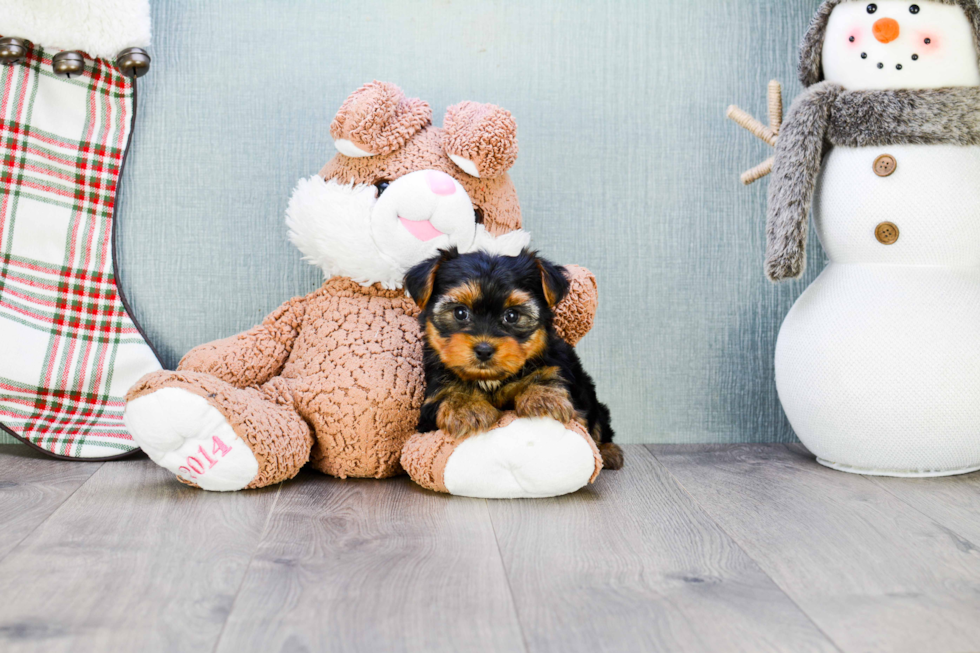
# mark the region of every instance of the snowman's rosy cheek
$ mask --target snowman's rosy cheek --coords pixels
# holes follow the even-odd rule
[[[938,34],[931,32],[920,32],[917,36],[915,42],[917,45],[917,49],[920,54],[929,54],[938,50],[941,39]]]

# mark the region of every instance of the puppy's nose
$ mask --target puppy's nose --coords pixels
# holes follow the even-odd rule
[[[898,22],[891,18],[883,18],[874,23],[873,28],[873,33],[876,39],[882,43],[886,44],[895,40],[900,36],[900,26]]]
[[[492,358],[496,351],[496,349],[492,344],[485,342],[480,342],[473,347],[474,353],[480,362],[485,362]]]

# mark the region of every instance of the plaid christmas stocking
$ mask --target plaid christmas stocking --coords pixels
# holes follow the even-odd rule
[[[123,424],[124,394],[140,376],[160,368],[158,359],[129,314],[116,282],[113,246],[114,208],[120,175],[130,139],[136,105],[135,81],[123,75],[109,60],[84,57],[84,72],[66,79],[52,72],[52,51],[34,45],[21,62],[0,67],[0,399],[0,423],[6,432],[57,457],[103,459],[126,455],[137,448]]]

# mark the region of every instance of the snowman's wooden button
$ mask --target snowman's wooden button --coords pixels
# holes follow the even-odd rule
[[[895,243],[899,238],[900,233],[898,228],[894,223],[888,222],[882,222],[875,228],[875,236],[878,241],[885,245],[890,245]]]
[[[874,161],[873,169],[876,175],[880,177],[887,177],[893,174],[897,168],[897,160],[892,156],[887,154],[883,154]]]

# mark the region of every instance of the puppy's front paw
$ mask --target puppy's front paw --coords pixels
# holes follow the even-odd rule
[[[461,438],[490,429],[500,419],[500,411],[484,399],[476,397],[456,397],[446,400],[440,405],[437,415],[437,424],[442,431],[454,437]]]
[[[534,385],[526,389],[514,398],[515,411],[518,417],[550,417],[563,424],[567,423],[576,417],[576,412],[569,398],[568,392],[564,388],[542,385]]]

